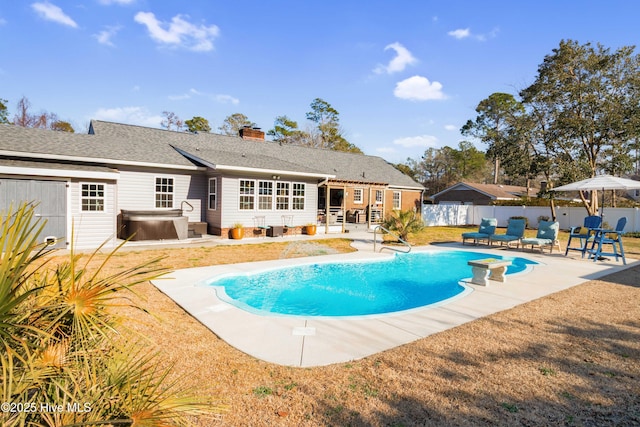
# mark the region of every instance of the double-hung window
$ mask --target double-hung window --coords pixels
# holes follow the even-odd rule
[[[362,204],[363,202],[363,189],[359,188],[355,188],[353,191],[353,200],[354,204]]]
[[[273,206],[273,181],[259,181],[258,186],[258,210],[271,210]]]
[[[393,209],[396,210],[400,210],[401,208],[401,192],[399,191],[394,191],[393,194]]]
[[[376,204],[383,204],[383,191],[381,190],[376,190],[375,197]]]
[[[288,210],[289,208],[290,186],[290,182],[276,182],[276,210]]]
[[[173,208],[174,194],[174,179],[167,177],[155,177],[155,208]]]
[[[304,210],[305,206],[305,198],[306,184],[302,183],[293,183],[292,196],[292,210]]]
[[[103,212],[105,209],[105,184],[99,183],[81,183],[81,210],[84,212]]]
[[[251,180],[240,180],[239,197],[239,210],[253,210],[255,206],[255,181]]]
[[[217,208],[217,178],[209,178],[208,193],[208,209],[211,210],[216,210]]]

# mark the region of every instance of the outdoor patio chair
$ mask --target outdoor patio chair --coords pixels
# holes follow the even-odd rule
[[[296,228],[293,224],[293,215],[282,215],[282,217],[283,233],[287,235],[292,235],[296,234]]]
[[[582,257],[584,257],[586,251],[589,243],[593,241],[593,237],[595,233],[595,230],[601,226],[602,218],[596,215],[588,216],[584,218],[583,226],[577,226],[571,227],[566,249],[565,256],[567,255],[570,250],[579,251],[582,253]],[[571,241],[576,238],[579,243],[580,247],[571,247]]]
[[[541,221],[540,220],[537,232],[536,237],[524,238],[521,241],[523,248],[528,245],[531,245],[531,249],[537,246],[543,253],[545,247],[549,247],[551,253],[553,252],[553,248],[557,246],[558,250],[561,251],[559,240],[558,241],[559,226],[559,222]]]
[[[473,240],[475,245],[478,245],[478,242],[483,240],[488,241],[490,236],[494,233],[497,225],[497,218],[482,218],[479,228],[477,232],[468,232],[462,233],[462,242],[463,246],[466,240]]]
[[[588,250],[590,258],[593,258],[593,261],[601,260],[607,256],[615,256],[617,262],[618,258],[622,258],[623,264],[626,265],[626,260],[623,247],[622,238],[623,231],[626,225],[627,217],[623,217],[618,220],[615,230],[597,229],[593,239],[591,250]],[[612,252],[603,252],[603,245],[612,245]]]
[[[501,245],[506,244],[507,247],[510,247],[510,244],[514,242],[516,243],[516,248],[518,248],[521,240],[524,235],[526,224],[525,219],[509,219],[508,225],[505,234],[494,234],[489,237],[489,246],[491,246],[493,242],[499,242]]]
[[[253,232],[255,236],[261,237],[265,237],[266,236],[266,232],[270,227],[266,225],[266,221],[265,216],[257,216],[253,218],[254,222],[254,228]]]

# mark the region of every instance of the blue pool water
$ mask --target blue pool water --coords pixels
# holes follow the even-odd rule
[[[467,289],[459,283],[460,279],[471,277],[471,268],[466,264],[470,260],[488,258],[510,259],[513,265],[508,267],[507,274],[520,272],[536,262],[517,257],[504,257],[464,251],[433,251],[398,254],[389,260],[375,261],[310,264],[264,271],[254,274],[239,275],[211,280],[206,285],[223,288],[225,292],[217,292],[220,298],[240,308],[256,313],[304,316],[357,316],[397,312],[437,303],[459,295]]]

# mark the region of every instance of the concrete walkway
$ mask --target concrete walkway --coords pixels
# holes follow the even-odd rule
[[[509,276],[505,283],[491,281],[488,287],[473,285],[467,279],[463,280],[472,291],[461,297],[455,298],[444,304],[419,308],[393,314],[353,317],[315,317],[265,316],[247,312],[219,299],[213,287],[201,286],[203,282],[221,275],[236,274],[310,263],[340,262],[367,259],[380,259],[394,256],[388,251],[373,253],[373,233],[359,232],[345,236],[353,239],[358,252],[345,254],[204,267],[179,270],[152,283],[227,343],[248,354],[265,361],[288,366],[307,367],[341,363],[365,357],[430,335],[571,287],[638,264],[640,262],[628,258],[626,267],[614,261],[594,262],[579,257],[566,257],[562,254],[540,253],[469,246],[457,244],[417,247],[413,251],[436,250],[451,250],[478,251],[489,255],[503,255],[524,257],[540,263],[527,272]],[[320,236],[302,236],[316,238]]]

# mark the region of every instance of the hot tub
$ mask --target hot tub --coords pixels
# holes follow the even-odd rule
[[[187,239],[188,235],[188,217],[184,216],[182,209],[174,209],[170,210],[121,210],[120,221],[121,224],[118,238],[127,239],[134,241],[151,240]]]

